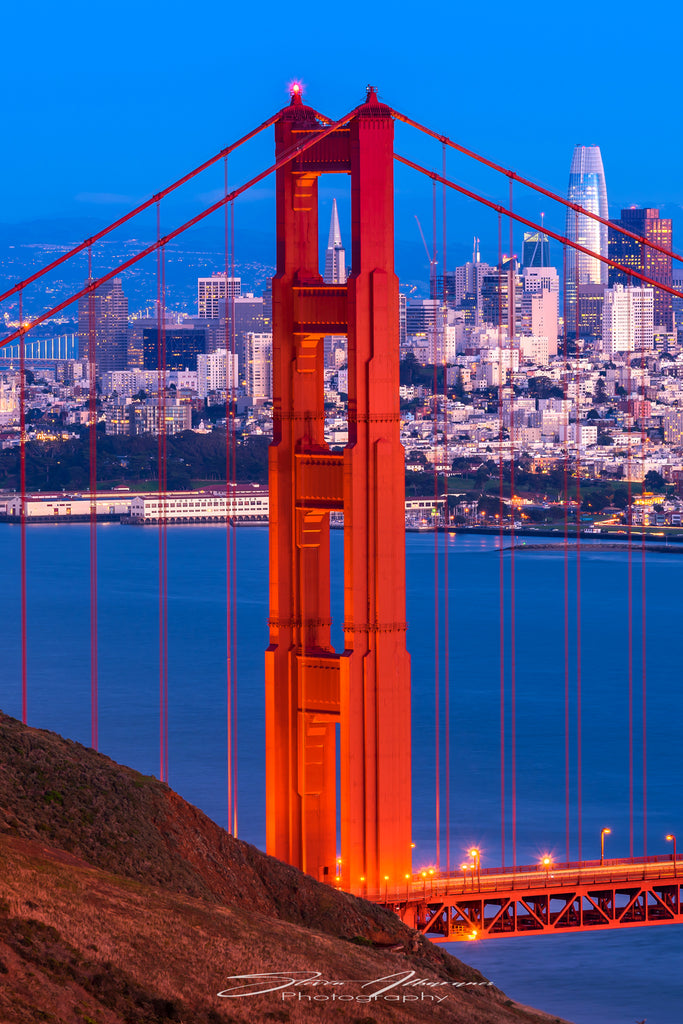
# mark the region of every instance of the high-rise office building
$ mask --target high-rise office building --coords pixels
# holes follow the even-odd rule
[[[399,345],[402,347],[405,343],[407,331],[407,296],[401,292],[399,295]]]
[[[246,335],[246,374],[247,390],[249,395],[255,404],[259,404],[264,401],[272,398],[272,333],[259,333],[251,332]]]
[[[263,317],[265,326],[263,329],[269,332],[272,324],[272,286],[270,283],[264,290],[262,298],[263,302]]]
[[[524,291],[529,292],[536,292],[546,290],[559,294],[559,281],[557,270],[553,267],[548,266],[544,267],[524,267],[522,275],[522,282]]]
[[[155,329],[173,329],[177,326],[178,320],[169,310],[163,309],[161,317],[157,315],[146,317],[134,316],[129,323],[128,332],[128,344],[127,369],[131,370],[138,369],[142,370],[145,366],[145,357],[144,334],[146,330]]]
[[[246,383],[246,338],[249,331],[261,334],[270,332],[272,321],[266,314],[265,298],[247,294],[221,303],[220,312],[220,327],[208,349],[225,347],[229,351],[233,349],[233,328],[232,321],[234,312],[234,350],[239,357],[240,369],[243,378],[242,383]]]
[[[346,284],[347,276],[345,258],[345,250],[342,243],[336,200],[333,198],[333,202],[327,250],[325,260],[324,282],[330,284]]]
[[[524,267],[522,275],[521,316],[520,330],[524,334],[547,338],[547,356],[558,355],[559,279],[555,267],[537,265]]]
[[[178,325],[167,325],[161,329],[161,339],[158,326],[142,328],[143,369],[158,369],[162,351],[159,344],[164,344],[165,353],[164,358],[166,370],[197,370],[197,356],[206,351],[206,331],[192,326]]]
[[[130,425],[131,433],[135,435],[150,433],[158,435],[162,424],[161,430],[167,434],[171,435],[192,429],[192,410],[190,404],[168,397],[161,407],[157,399],[153,399],[134,403],[130,408]]]
[[[542,268],[550,266],[549,238],[546,234],[536,231],[534,232],[524,232],[522,251],[522,266],[525,268]]]
[[[430,298],[439,300],[453,309],[457,305],[457,278],[456,271],[447,271],[445,275],[443,274],[432,276],[430,283]]]
[[[500,327],[510,338],[514,335],[521,321],[522,278],[518,271],[517,257],[504,257],[500,267],[492,267],[483,275],[481,284],[480,323]]]
[[[617,283],[613,288],[606,289],[604,295],[602,330],[602,343],[605,354],[610,358],[617,353],[627,353],[645,350],[652,350],[654,345],[653,319],[654,307],[654,289],[647,287],[625,286]]]
[[[479,239],[475,237],[474,242],[472,260],[454,269],[454,300],[456,309],[467,311],[467,322],[473,325],[479,325],[482,321],[482,287],[485,276],[496,272],[496,268],[486,263],[481,262],[479,248]]]
[[[595,342],[602,338],[602,322],[605,288],[600,284],[586,284],[579,286],[578,293],[579,325],[579,337]]]
[[[569,175],[568,200],[604,219],[608,218],[607,190],[601,154],[599,146],[583,146],[577,145],[574,150]],[[567,290],[566,303],[567,315],[566,332],[571,335],[576,332],[577,292],[580,285],[597,284],[606,287],[608,283],[607,265],[598,259],[568,247],[566,256],[567,278]],[[566,222],[566,237],[602,257],[608,256],[608,226],[568,208]]]
[[[609,256],[617,262],[667,286],[672,287],[672,261],[671,257],[643,245],[634,239],[609,228]],[[672,250],[672,220],[667,218],[660,218],[658,209],[633,207],[621,210],[621,217],[615,224],[666,249]],[[668,293],[655,288],[654,293],[654,322],[656,327],[663,327],[669,332],[673,327],[673,311],[672,296]],[[639,284],[638,279],[630,277],[627,273],[609,267],[609,286],[617,284]]]
[[[241,295],[241,279],[237,277],[230,277],[224,272],[218,272],[209,277],[198,277],[198,318],[217,319],[220,315],[219,301],[233,298]]]
[[[348,358],[348,348],[346,335],[331,335],[323,337],[324,349],[324,365],[325,369],[332,369],[336,370],[340,367],[347,364]]]
[[[547,341],[547,356],[557,355],[558,345],[558,315],[557,292],[544,289],[539,291],[521,291],[521,319],[520,328],[522,334],[529,336],[545,337]]]
[[[409,299],[406,308],[406,335],[426,335],[432,329],[436,327],[438,314],[440,307],[440,302],[435,299]]]
[[[128,343],[128,300],[123,292],[121,278],[115,278],[102,285],[89,295],[84,296],[78,303],[78,337],[80,358],[89,358],[90,339],[94,337],[97,374],[126,368]],[[92,278],[85,283],[90,284]]]

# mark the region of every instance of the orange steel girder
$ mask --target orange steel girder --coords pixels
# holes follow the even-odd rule
[[[269,457],[270,517],[270,643],[266,653],[266,799],[268,852],[322,880],[334,881],[337,873],[337,758],[340,766],[341,883],[347,888],[396,884],[411,872],[410,667],[405,641],[404,451],[400,442],[399,403],[398,284],[393,265],[393,118],[372,89],[352,120],[277,171],[277,273],[273,281],[273,440]],[[346,285],[325,285],[320,275],[317,186],[321,173],[350,173],[352,209],[352,271]],[[323,336],[348,334],[349,438],[343,454],[331,453],[324,439]],[[344,651],[338,654],[331,646],[329,510],[344,511]],[[320,117],[295,94],[275,127],[277,159],[322,128]]]
[[[573,885],[561,884],[522,891],[511,889],[497,893],[482,893],[411,902],[389,904],[402,920],[434,942],[551,934],[667,924],[683,924],[683,883],[681,878],[665,876],[638,881],[595,882]]]

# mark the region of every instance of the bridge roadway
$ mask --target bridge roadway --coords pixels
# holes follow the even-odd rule
[[[403,886],[392,887],[388,878],[383,890],[357,893],[394,911],[403,921],[435,942],[587,931],[661,924],[683,923],[683,857],[673,860],[670,855],[641,858],[528,865],[512,869],[474,869],[446,874],[428,868],[407,878]]]

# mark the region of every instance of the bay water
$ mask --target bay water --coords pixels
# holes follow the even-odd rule
[[[571,857],[598,858],[601,828],[609,827],[605,856],[629,856],[629,729],[634,735],[634,853],[643,852],[643,758],[642,685],[646,681],[647,851],[668,854],[667,832],[683,840],[681,725],[683,721],[683,554],[647,552],[643,565],[640,551],[613,550],[597,542],[565,556],[560,546],[516,542],[514,555],[491,536],[408,534],[406,541],[408,644],[412,660],[415,867],[458,865],[471,845],[482,850],[482,867],[500,865],[502,856],[500,715],[502,619],[506,794],[505,860],[512,862],[512,685],[515,689],[516,862],[531,865],[545,853],[565,860],[565,684],[569,687]],[[678,1024],[683,1018],[683,926],[669,925],[586,934],[488,940],[450,945],[449,950],[482,971],[511,997],[580,1024]],[[227,825],[226,708],[226,528],[216,525],[168,527],[169,711],[169,783],[221,825]],[[104,753],[147,774],[159,774],[158,530],[98,525],[99,663],[99,747]],[[88,744],[90,740],[90,659],[89,526],[46,524],[27,527],[28,723]],[[264,791],[263,652],[268,642],[268,547],[266,527],[237,530],[237,645],[240,838],[264,847]],[[1,645],[0,708],[18,718],[21,712],[19,528],[0,526]],[[334,641],[341,645],[343,535],[332,533]],[[579,852],[577,831],[578,677],[581,683],[582,843]],[[441,772],[440,842],[436,845],[435,750],[438,735]],[[446,806],[445,665],[448,674],[450,811]],[[438,634],[439,714],[435,714],[435,630]]]

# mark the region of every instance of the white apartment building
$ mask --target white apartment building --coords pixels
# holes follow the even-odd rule
[[[431,365],[441,365],[445,363],[451,365],[455,362],[457,333],[455,324],[446,324],[428,331],[427,338],[427,363]]]
[[[521,325],[522,333],[547,338],[548,357],[557,355],[558,347],[558,293],[545,289],[535,291],[524,291],[521,296]]]
[[[131,397],[141,390],[151,393],[158,393],[160,380],[167,387],[173,384],[179,392],[182,389],[197,390],[197,372],[192,370],[121,370],[105,372],[102,376],[102,393],[106,396],[112,395],[115,391],[119,397]]]
[[[246,336],[246,357],[247,361],[246,374],[248,393],[254,403],[260,403],[272,398],[272,333],[263,333],[249,332]]]
[[[197,359],[197,393],[199,398],[206,398],[210,392],[226,392],[238,385],[238,354],[228,354],[227,349],[223,348],[207,354],[198,354]]]
[[[506,348],[497,347],[481,351],[481,361],[477,373],[477,378],[481,385],[487,387],[495,387],[508,382],[510,375],[518,372],[520,352],[518,347]]]
[[[521,354],[524,359],[539,366],[547,366],[549,363],[549,344],[547,336],[531,334],[532,335],[521,335],[519,341]]]
[[[589,423],[573,422],[559,427],[559,439],[562,444],[577,444],[583,447],[588,447],[597,443],[598,431],[598,427]]]
[[[602,347],[606,356],[611,357],[618,353],[654,349],[654,288],[617,285],[611,288],[606,289],[604,293]]]
[[[557,271],[554,267],[526,267],[523,271],[523,288],[525,292],[537,292],[545,290],[559,295],[559,279]]]
[[[214,274],[210,277],[198,277],[198,297],[197,302],[198,314],[200,318],[218,319],[220,315],[219,308],[219,301],[241,296],[241,279],[237,277],[230,277],[224,272]]]

